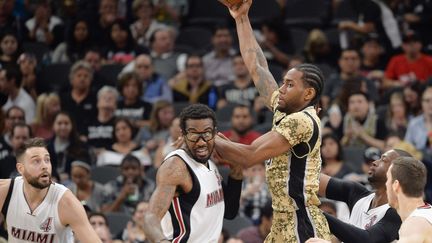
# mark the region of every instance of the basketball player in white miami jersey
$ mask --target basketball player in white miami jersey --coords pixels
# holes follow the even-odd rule
[[[387,172],[387,180],[386,184],[388,200],[391,207],[395,208],[400,216],[403,222],[399,231],[399,243],[432,243],[432,210],[431,205],[425,203],[423,199],[424,193],[424,189],[426,185],[427,175],[427,171],[425,165],[421,162],[413,158],[405,157],[400,157],[394,161]]]
[[[184,141],[183,147],[169,154],[157,172],[156,183],[156,189],[151,198],[149,208],[144,220],[145,222],[144,228],[146,235],[151,242],[185,242],[202,243],[217,242],[221,232],[224,217],[230,219],[234,218],[238,212],[242,178],[242,171],[240,167],[233,168],[229,176],[227,185],[225,186],[215,164],[210,159],[214,146],[214,139],[216,132],[216,121],[214,112],[207,106],[200,104],[194,104],[185,108],[180,115],[180,125],[182,130]]]
[[[74,236],[81,242],[87,243],[101,242],[91,226],[86,216],[84,209],[80,203],[72,193],[62,185],[51,182],[51,176],[52,168],[49,154],[42,138],[35,138],[27,140],[22,149],[17,151],[16,155],[17,159],[17,169],[21,176],[11,179],[0,180],[0,206],[2,214],[5,218],[8,234],[8,242],[13,243],[35,242],[40,243],[51,243],[55,242],[70,243],[74,242]]]

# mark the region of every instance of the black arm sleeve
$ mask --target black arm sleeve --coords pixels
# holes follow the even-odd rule
[[[242,180],[237,180],[230,177],[228,177],[228,181],[226,185],[225,184],[225,183],[222,184],[224,196],[225,204],[225,209],[224,218],[228,219],[232,219],[235,218],[239,210],[240,195],[241,195]]]
[[[326,190],[326,197],[329,199],[345,202],[348,206],[351,211],[355,203],[361,198],[371,193],[369,190],[359,183],[348,181],[343,180],[336,178],[331,178],[328,183]]]
[[[372,226],[366,230],[365,230],[344,222],[328,214],[324,213],[326,218],[328,222],[331,233],[335,235],[338,239],[344,242],[357,243],[386,243],[398,239],[398,231],[401,224],[401,220],[396,211],[392,208],[389,208],[382,219]]]

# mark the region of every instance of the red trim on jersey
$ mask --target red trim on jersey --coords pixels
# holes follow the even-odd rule
[[[432,208],[432,206],[430,204],[426,203],[422,206],[418,207],[418,209],[428,209]]]
[[[176,197],[173,199],[174,209],[175,215],[179,224],[180,228],[180,232],[179,236],[174,239],[173,238],[173,243],[177,243],[181,241],[181,240],[184,236],[186,234],[185,225],[182,215],[179,201],[178,197]]]

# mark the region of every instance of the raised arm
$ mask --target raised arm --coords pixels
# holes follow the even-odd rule
[[[149,208],[144,218],[144,229],[146,237],[152,242],[161,242],[168,241],[163,233],[161,225],[161,220],[170,207],[173,197],[175,196],[177,187],[181,186],[185,192],[187,188],[187,181],[191,182],[191,178],[185,164],[177,157],[173,156],[163,163],[158,170],[156,178],[157,186],[150,200]],[[190,187],[192,186],[190,182]]]
[[[250,7],[252,4],[252,0],[244,0],[244,1],[237,10],[236,7],[230,8],[230,12],[233,18],[235,19],[240,48],[241,54],[245,64],[250,74],[259,93],[265,100],[265,104],[270,107],[271,96],[274,91],[278,89],[278,85],[269,70],[268,65],[262,50],[257,41],[253,33],[248,14]]]
[[[63,225],[69,225],[72,229],[76,237],[80,242],[87,243],[95,243],[102,242],[98,236],[89,222],[85,212],[84,208],[75,196],[68,190],[63,195],[59,202],[59,216],[60,220]]]

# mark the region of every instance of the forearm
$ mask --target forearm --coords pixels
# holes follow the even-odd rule
[[[340,240],[344,242],[356,243],[360,243],[369,242],[368,232],[349,224],[345,223],[334,217],[330,215],[326,214],[325,215],[329,225],[330,231],[333,234]]]
[[[238,212],[239,207],[240,193],[241,195],[242,180],[234,179],[231,175],[229,176],[227,185],[223,187],[224,192],[225,208],[224,218],[228,219],[232,219],[235,218]]]
[[[165,235],[163,233],[162,226],[161,228],[160,221],[156,215],[150,212],[147,212],[144,218],[144,222],[143,229],[145,233],[147,239],[151,242],[159,242],[164,239],[166,239]]]
[[[230,141],[224,140],[218,140],[216,144],[216,149],[221,156],[226,160],[231,162],[237,165],[240,165],[244,167],[252,166],[255,162],[256,161],[249,157],[253,157],[254,156],[250,156],[253,152],[254,151],[250,145],[244,145],[239,143],[235,143]]]
[[[116,199],[113,203],[105,205],[102,207],[102,211],[105,212],[115,212],[119,211],[119,210],[125,199],[120,194],[120,196],[116,198]]]

